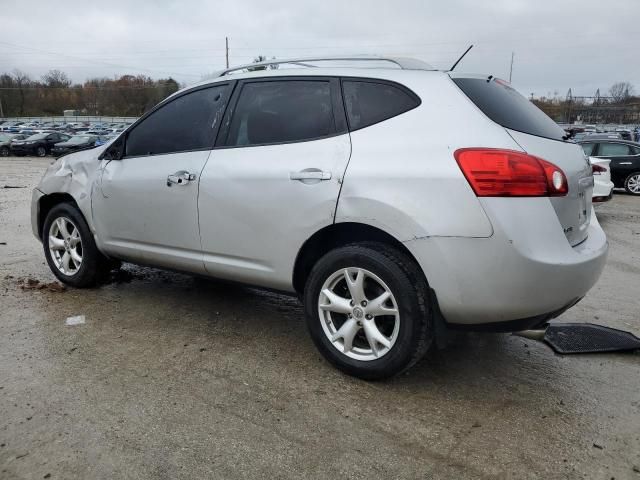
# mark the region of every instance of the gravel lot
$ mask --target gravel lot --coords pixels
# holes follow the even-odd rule
[[[130,266],[113,283],[94,290],[57,290],[36,239],[30,234],[29,197],[50,159],[1,158],[0,173],[0,479],[223,478],[547,478],[640,479],[640,354],[558,356],[542,344],[509,335],[461,334],[444,350],[436,353],[403,376],[386,382],[367,383],[342,375],[323,361],[306,333],[300,304],[291,297]],[[596,210],[611,244],[608,264],[599,283],[582,302],[559,318],[564,321],[596,322],[640,333],[640,198],[619,194]],[[66,317],[85,314],[86,324],[66,327]]]

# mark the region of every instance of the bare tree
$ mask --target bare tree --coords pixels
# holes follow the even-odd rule
[[[70,87],[72,83],[68,76],[63,72],[59,70],[51,70],[46,74],[42,78],[43,83],[48,87],[66,88]]]
[[[13,78],[15,83],[19,90],[20,100],[20,104],[19,111],[20,115],[24,115],[25,95],[25,90],[32,82],[28,75],[21,71],[16,69],[13,73]]]
[[[609,95],[613,98],[614,102],[618,103],[622,103],[628,100],[632,96],[634,92],[634,88],[632,84],[628,82],[616,82],[609,90]]]

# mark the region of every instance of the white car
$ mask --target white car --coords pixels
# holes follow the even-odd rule
[[[298,294],[304,300],[307,324],[313,341],[328,360],[343,371],[369,380],[400,373],[418,361],[445,327],[476,330],[513,331],[535,327],[555,317],[579,301],[597,281],[603,269],[608,248],[606,238],[592,210],[593,169],[579,145],[564,140],[565,132],[508,84],[489,75],[466,75],[440,71],[414,59],[378,58],[376,68],[359,68],[361,58],[280,60],[281,68],[254,71],[256,64],[232,70],[172,95],[138,120],[111,144],[61,157],[47,171],[32,196],[32,230],[43,243],[46,260],[56,277],[75,288],[96,285],[114,264],[123,261],[182,271]]]
[[[594,203],[605,202],[611,200],[614,184],[611,180],[610,164],[612,160],[604,158],[589,157],[589,161],[592,166],[592,170],[594,177],[594,187],[592,196],[592,200]]]

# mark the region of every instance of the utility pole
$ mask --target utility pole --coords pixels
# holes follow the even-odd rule
[[[514,52],[512,51],[511,59],[510,70],[509,79],[509,83],[513,82],[512,81],[513,62],[514,60]]]
[[[225,37],[225,49],[226,55],[225,53],[226,61],[226,67],[228,70],[229,66],[229,41],[228,37]]]
[[[2,104],[2,100],[0,97],[0,118],[4,118],[4,114]]]

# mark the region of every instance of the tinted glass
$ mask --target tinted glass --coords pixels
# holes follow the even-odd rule
[[[561,141],[565,133],[554,121],[532,103],[503,81],[494,79],[490,81],[480,78],[454,78],[453,80],[464,93],[493,121],[507,128],[529,134]]]
[[[591,156],[594,149],[595,145],[594,143],[584,143],[580,145],[582,147],[585,154],[585,155],[590,156]]]
[[[402,89],[389,84],[346,80],[342,82],[345,105],[349,122],[350,130],[360,129],[393,117],[419,106],[419,100]]]
[[[610,143],[601,143],[599,148],[598,155],[601,156],[623,156],[630,155],[630,147],[624,144]]]
[[[248,83],[243,86],[230,126],[226,146],[243,146],[292,142],[324,137],[335,132],[330,85],[328,81],[291,80],[283,81]]]
[[[226,99],[227,85],[222,85],[195,91],[181,96],[158,109],[131,130],[127,136],[126,145],[126,156],[140,156],[212,148],[213,138],[214,133],[223,111]]]
[[[636,147],[630,146],[631,154],[632,155],[640,155],[640,147]]]

